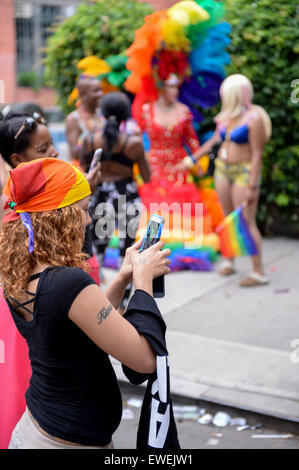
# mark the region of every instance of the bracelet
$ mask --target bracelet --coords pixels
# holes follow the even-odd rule
[[[191,156],[186,156],[183,161],[185,165],[188,169],[192,169],[193,168],[195,163],[193,158],[189,157]]]

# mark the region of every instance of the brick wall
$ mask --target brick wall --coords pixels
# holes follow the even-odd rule
[[[16,90],[15,79],[16,74],[15,71],[16,62],[15,39],[14,5],[12,0],[0,0],[0,102],[10,102],[15,100],[15,94]]]
[[[34,102],[39,105],[43,108],[43,107],[47,108],[55,106],[57,102],[57,97],[56,93],[53,89],[47,88],[42,88],[38,91],[34,91],[31,87],[17,87],[16,92],[16,102]]]

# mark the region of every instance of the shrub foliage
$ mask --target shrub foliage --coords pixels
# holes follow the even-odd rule
[[[59,104],[65,113],[70,111],[66,101],[73,88],[78,74],[76,66],[79,61],[86,56],[94,55],[104,59],[110,56],[124,53],[134,40],[134,33],[143,23],[144,16],[153,12],[149,4],[140,3],[136,0],[98,0],[81,4],[74,15],[62,23],[54,26],[54,34],[48,39],[45,62],[45,76],[48,85],[53,87],[59,94]]]
[[[259,213],[259,221],[266,231],[284,234],[299,234],[299,82],[298,59],[299,48],[298,25],[299,12],[297,0],[234,0],[226,0],[227,19],[232,25],[232,42],[229,48],[232,60],[231,65],[227,68],[227,73],[241,73],[245,75],[252,81],[255,92],[254,102],[264,107],[271,117],[273,128],[272,137],[266,147],[263,159],[263,180]]]

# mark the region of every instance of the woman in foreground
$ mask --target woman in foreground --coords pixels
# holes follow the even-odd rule
[[[27,341],[32,368],[32,377],[26,395],[26,410],[13,432],[9,448],[113,448],[112,436],[121,421],[122,403],[116,376],[107,355],[111,355],[132,369],[142,373],[152,373],[155,369],[155,355],[146,339],[126,320],[117,311],[127,284],[133,279],[136,291],[134,295],[140,297],[140,302],[152,294],[152,281],[154,277],[169,273],[167,257],[171,251],[161,249],[164,243],[159,243],[139,254],[140,243],[134,245],[128,250],[117,277],[104,294],[101,289],[85,271],[85,256],[82,252],[85,228],[90,222],[88,209],[91,191],[85,177],[74,167],[66,162],[46,157],[22,164],[12,171],[9,181],[3,191],[8,199],[8,205],[12,211],[4,217],[0,243],[0,273],[6,299],[16,326]]]

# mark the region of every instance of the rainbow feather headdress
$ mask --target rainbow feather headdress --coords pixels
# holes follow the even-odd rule
[[[224,10],[223,3],[212,0],[185,0],[177,3],[169,9],[156,12],[145,17],[143,26],[136,31],[134,42],[127,51],[128,60],[126,67],[131,73],[124,85],[126,90],[136,95],[133,107],[133,112],[138,120],[141,116],[142,107],[145,102],[154,102],[157,98],[159,89],[165,81],[171,74],[175,74],[181,82],[179,100],[189,106],[193,114],[195,122],[200,122],[203,117],[199,108],[207,108],[216,104],[219,98],[219,87],[225,76],[224,66],[230,62],[230,58],[225,49],[230,42],[229,35],[231,28],[228,23],[223,22]]]
[[[258,250],[255,241],[254,241],[250,232],[246,221],[242,213],[244,205],[241,205],[228,215],[218,226],[215,231],[218,233],[220,240],[220,251],[223,256],[231,258],[237,256],[241,256],[248,255],[252,256],[258,254]]]

